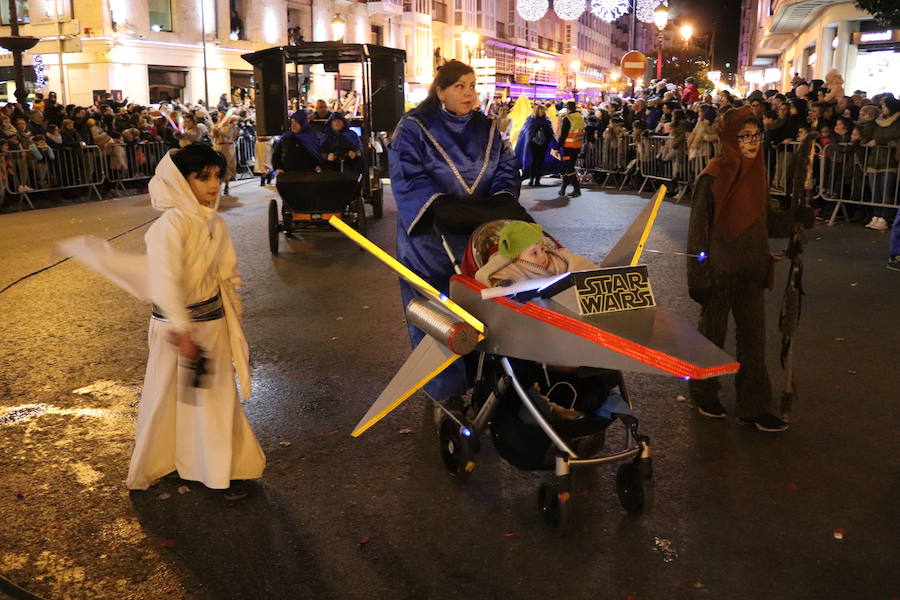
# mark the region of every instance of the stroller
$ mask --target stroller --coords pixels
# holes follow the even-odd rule
[[[564,527],[572,523],[572,469],[617,461],[627,461],[619,467],[616,478],[617,496],[627,512],[637,515],[650,507],[653,485],[649,439],[638,432],[638,420],[632,411],[628,392],[621,371],[573,366],[555,366],[477,351],[466,357],[473,390],[469,399],[455,405],[434,402],[441,412],[438,427],[441,459],[448,472],[458,479],[466,479],[474,469],[481,435],[488,431],[497,451],[508,462],[521,470],[552,471],[555,477],[541,484],[538,490],[538,508],[544,522],[551,527]],[[453,280],[475,290],[484,287],[473,278],[475,273],[497,249],[499,232],[509,219],[490,220],[472,231],[464,256],[459,261],[446,242],[440,216],[435,214],[434,223],[458,275]],[[618,420],[625,426],[626,447],[612,454],[601,454],[607,428]],[[517,204],[509,215],[517,219],[532,220]],[[561,247],[552,237],[547,236],[547,243]]]

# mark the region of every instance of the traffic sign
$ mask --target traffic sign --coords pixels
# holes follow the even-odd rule
[[[648,65],[648,60],[646,56],[640,52],[636,51],[630,51],[623,56],[621,60],[621,70],[624,75],[632,79],[636,79],[644,76]]]

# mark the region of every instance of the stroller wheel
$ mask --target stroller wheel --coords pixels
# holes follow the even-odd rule
[[[441,420],[439,427],[439,439],[441,458],[448,473],[460,480],[466,480],[476,465],[472,459],[473,454],[469,435],[464,434],[470,430],[462,427],[452,419],[445,416]],[[457,414],[462,422],[461,415]]]
[[[563,491],[559,485],[550,483],[542,483],[538,489],[538,509],[545,524],[554,528],[565,529],[570,525],[573,519],[573,502],[570,491]]]
[[[653,491],[653,481],[651,477],[644,474],[639,464],[639,460],[622,464],[617,471],[616,480],[616,491],[621,504],[626,511],[631,514],[640,514],[652,507]]]

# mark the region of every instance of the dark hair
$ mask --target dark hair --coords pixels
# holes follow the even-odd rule
[[[198,143],[193,143],[172,154],[172,161],[186,180],[192,174],[201,175],[210,171],[213,167],[217,167],[220,178],[226,172],[226,160],[224,156],[206,144]]]
[[[573,101],[568,101],[566,104],[566,109],[570,112],[576,112],[578,109],[577,104]]]
[[[744,119],[741,125],[741,128],[748,125],[754,125],[760,132],[764,131],[763,125],[760,120],[755,117],[749,117]]]
[[[687,77],[685,81],[687,85],[688,84],[695,84],[696,82],[695,78],[691,77]]]
[[[900,100],[895,99],[893,96],[888,96],[883,99],[882,102],[887,109],[889,110],[891,114],[895,114],[900,111]]]
[[[848,110],[850,111],[850,118],[854,121],[858,120],[859,116],[860,108],[857,104],[849,104],[845,107],[845,111]]]
[[[777,120],[778,118],[778,111],[774,110],[769,109],[771,110],[766,110],[764,114],[764,118],[768,118],[770,119]]]
[[[438,89],[443,90],[448,88],[458,81],[461,77],[467,74],[474,74],[474,69],[470,66],[458,60],[450,60],[439,68],[429,90],[428,96],[414,109],[419,112],[435,112],[440,106],[440,101],[437,94]]]

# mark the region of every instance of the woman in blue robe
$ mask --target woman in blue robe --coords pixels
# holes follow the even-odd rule
[[[308,119],[305,111],[300,110],[295,112],[291,117],[291,128],[283,134],[273,149],[272,164],[277,174],[288,172],[307,172],[316,170],[320,171],[322,162],[319,153],[319,145],[317,137],[309,128]]]
[[[345,117],[339,113],[333,113],[326,124],[326,134],[319,148],[321,156],[327,166],[337,171],[341,170],[361,173],[365,170],[365,166],[362,155],[362,146],[359,136],[351,130]]]
[[[478,99],[475,89],[475,73],[469,65],[453,60],[439,68],[427,98],[416,108],[405,115],[397,125],[389,147],[390,179],[398,213],[397,254],[401,262],[445,294],[449,294],[449,280],[455,271],[432,225],[430,210],[435,202],[451,205],[455,202],[484,204],[517,202],[521,182],[518,159],[503,142],[494,120],[477,111]],[[424,388],[433,398],[441,400],[464,395],[469,387],[463,361],[456,361]],[[462,259],[469,235],[448,233],[445,237],[456,257]],[[404,306],[419,294],[405,282],[400,282]],[[412,345],[417,345],[424,335],[419,329],[409,326]]]
[[[523,178],[528,176],[530,186],[540,186],[540,177],[546,174],[558,173],[562,171],[562,162],[551,156],[549,151],[559,147],[550,120],[546,116],[546,111],[542,105],[538,104],[534,109],[533,114],[527,118],[521,130],[515,146],[515,152],[522,165],[523,173]]]

